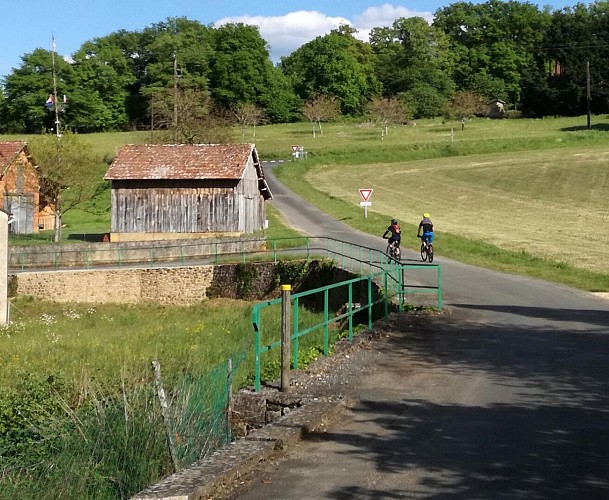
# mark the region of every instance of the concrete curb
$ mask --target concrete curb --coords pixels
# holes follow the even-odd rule
[[[294,445],[307,434],[322,431],[327,424],[339,414],[344,405],[344,401],[317,401],[313,400],[268,425],[254,431],[244,438],[236,441],[206,458],[197,462],[190,467],[168,477],[157,484],[133,496],[131,500],[203,500],[209,498],[218,490],[255,469],[259,463],[283,452],[289,447]]]

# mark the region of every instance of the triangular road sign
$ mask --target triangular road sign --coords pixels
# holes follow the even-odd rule
[[[373,189],[359,189],[359,192],[363,200],[363,201],[367,202],[369,199],[373,191]]]

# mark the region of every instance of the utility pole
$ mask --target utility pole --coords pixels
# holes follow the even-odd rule
[[[588,60],[586,65],[587,69],[587,129],[591,131],[591,86],[590,69],[590,65]]]

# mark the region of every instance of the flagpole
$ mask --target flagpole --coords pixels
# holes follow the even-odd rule
[[[59,111],[58,107],[57,92],[57,83],[55,63],[55,57],[56,45],[54,36],[53,34],[52,41],[52,65],[53,87],[54,106],[55,116],[55,127],[57,139],[61,136],[60,131]]]

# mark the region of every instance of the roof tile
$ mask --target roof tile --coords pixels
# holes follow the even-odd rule
[[[4,167],[8,165],[22,149],[25,145],[25,141],[12,141],[8,142],[0,142],[0,167]]]
[[[136,180],[141,179],[152,180],[185,179],[241,179],[244,173],[245,168],[254,148],[253,144],[183,144],[179,145],[126,145],[121,148],[104,177],[107,180]]]

